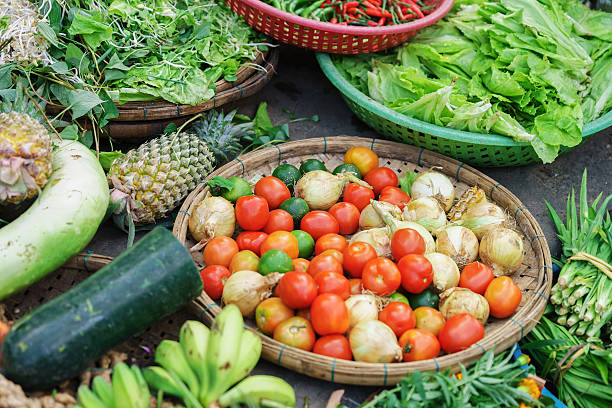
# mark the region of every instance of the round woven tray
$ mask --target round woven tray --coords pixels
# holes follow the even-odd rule
[[[379,103],[357,89],[342,76],[332,61],[329,55],[319,53],[316,57],[324,73],[330,81],[339,91],[351,110],[365,123],[381,134],[391,139],[439,152],[473,165],[488,167],[513,166],[522,165],[541,161],[529,143],[517,142],[509,137],[500,135],[475,133],[438,126],[401,114]],[[612,125],[612,110],[597,119],[584,125],[582,143],[586,142],[590,136]],[[559,153],[566,153],[571,149],[563,146]]]
[[[269,175],[275,167],[282,163],[299,164],[302,160],[313,157],[322,160],[329,169],[341,163],[345,152],[353,146],[365,146],[373,149],[380,157],[380,164],[391,168],[400,174],[409,171],[422,171],[438,165],[454,183],[458,195],[462,194],[469,186],[477,185],[487,193],[487,198],[505,209],[510,222],[522,233],[525,251],[524,263],[512,277],[521,289],[523,297],[520,305],[514,315],[507,319],[493,319],[486,325],[484,338],[466,350],[434,359],[409,363],[375,364],[338,360],[286,346],[265,335],[261,335],[263,346],[262,354],[265,359],[306,375],[335,382],[362,385],[390,385],[398,382],[409,372],[417,370],[426,371],[450,369],[457,370],[460,362],[465,364],[479,358],[485,351],[494,347],[497,353],[509,347],[529,332],[542,315],[551,289],[552,263],[550,252],[542,231],[536,220],[523,204],[508,190],[490,178],[474,169],[457,161],[433,152],[403,144],[381,140],[341,136],[291,142],[250,153],[225,165],[210,175],[228,177],[239,176],[248,179],[257,175]],[[209,190],[205,184],[200,184],[186,199],[175,221],[173,233],[188,249],[195,243],[188,235],[188,225],[189,215]],[[210,324],[216,314],[220,312],[220,306],[204,293],[192,303],[192,309],[201,319]],[[194,253],[194,260],[202,266],[201,253]],[[257,332],[254,321],[246,321],[250,328]]]
[[[179,105],[164,101],[138,102],[130,102],[122,105],[116,104],[119,112],[119,117],[111,120],[105,129],[107,134],[113,139],[131,142],[137,142],[161,134],[169,123],[173,123],[179,126],[192,116],[250,96],[262,89],[270,80],[276,72],[280,51],[276,48],[272,48],[266,54],[260,53],[254,62],[261,68],[250,65],[240,67],[236,75],[237,81],[229,82],[223,79],[216,82],[216,93],[210,100],[198,105]],[[64,108],[60,106],[47,106],[48,114],[56,115]]]

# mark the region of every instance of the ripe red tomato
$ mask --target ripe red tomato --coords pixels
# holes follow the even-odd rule
[[[315,255],[318,255],[325,251],[332,249],[337,250],[341,252],[345,250],[348,245],[346,238],[338,234],[329,233],[322,236],[316,241],[315,248]]]
[[[317,295],[317,285],[314,279],[309,274],[301,272],[290,271],[284,274],[279,281],[277,288],[278,288],[278,294],[284,304],[293,309],[299,309],[309,307]]]
[[[309,265],[309,261],[303,258],[294,258],[296,259],[292,259],[293,266],[293,270],[299,272],[307,272]]]
[[[429,287],[433,279],[433,268],[431,263],[427,258],[422,255],[412,254],[408,254],[401,258],[397,265],[398,268],[401,274],[401,284],[404,289],[410,293],[417,294]]]
[[[263,231],[269,234],[276,231],[293,231],[294,224],[292,216],[286,211],[281,209],[275,209],[269,213],[269,217],[267,222],[264,227]]]
[[[211,299],[215,300],[221,297],[226,280],[231,276],[231,273],[227,267],[220,265],[210,265],[203,269],[202,269],[200,274],[203,284],[203,289]]]
[[[384,187],[390,186],[394,187],[398,185],[398,177],[393,170],[387,167],[379,167],[372,170],[364,177],[364,181],[368,183],[373,188],[375,195],[380,195]]]
[[[444,351],[449,354],[464,350],[484,337],[484,327],[476,318],[469,314],[465,313],[456,315],[447,320],[439,333],[438,338],[441,346]]]
[[[255,313],[255,318],[258,328],[264,333],[271,336],[277,326],[284,321],[294,316],[294,311],[285,305],[279,297],[272,297],[262,301],[256,308]]]
[[[300,225],[300,229],[310,234],[314,240],[317,240],[324,235],[330,233],[338,234],[339,230],[339,225],[335,218],[325,211],[311,211],[302,218]]]
[[[307,271],[312,277],[316,277],[321,272],[331,271],[341,275],[343,274],[342,264],[332,255],[328,254],[322,254],[317,256],[316,256],[311,260]]]
[[[445,320],[442,314],[437,310],[431,307],[423,306],[415,309],[414,314],[416,318],[416,328],[426,330],[430,332],[435,336],[437,336],[444,325],[445,324]]]
[[[507,276],[501,276],[492,280],[488,286],[484,295],[489,304],[491,315],[497,318],[506,318],[513,314],[520,303],[522,298],[521,290],[511,278]]]
[[[352,354],[349,341],[345,336],[338,334],[334,334],[328,335],[319,338],[315,343],[312,351],[317,354],[324,355],[329,357],[347,360],[352,360]]]
[[[407,362],[424,360],[434,358],[438,356],[440,352],[440,344],[437,338],[431,332],[420,329],[412,329],[403,333],[399,340],[399,344],[403,352],[403,361]]]
[[[343,252],[340,251],[336,249],[328,249],[324,251],[319,255],[330,255],[332,256],[342,264],[343,262]]]
[[[268,251],[272,249],[278,249],[283,251],[292,259],[297,258],[299,254],[299,250],[298,241],[296,237],[289,232],[285,231],[275,231],[268,236],[262,244],[260,250],[262,255]]]
[[[426,247],[423,237],[415,230],[410,228],[404,228],[396,231],[393,235],[391,241],[391,249],[392,255],[395,260],[399,260],[406,255],[411,254],[417,254],[424,255]]]
[[[357,278],[353,279],[349,279],[349,281],[351,288],[351,295],[358,294],[362,294],[363,290],[362,280]]]
[[[349,313],[343,299],[338,295],[331,293],[326,293],[317,296],[312,303],[310,308],[312,325],[316,333],[320,335],[337,334],[343,334],[349,329]]]
[[[416,323],[416,318],[410,306],[403,302],[391,302],[380,311],[377,319],[384,323],[391,328],[397,337],[401,336],[406,331],[414,328]]]
[[[379,199],[379,201],[387,202],[397,206],[402,210],[406,204],[410,201],[410,196],[400,189],[396,187],[392,186],[388,186],[382,189]]]
[[[203,253],[204,261],[206,265],[222,265],[229,268],[233,256],[239,252],[239,248],[236,242],[232,238],[224,236],[220,236],[212,239],[204,248]]]
[[[356,206],[359,211],[362,211],[366,206],[370,204],[370,200],[375,198],[373,190],[367,187],[354,183],[349,183],[345,189],[343,195],[343,202],[351,203]]]
[[[248,231],[257,231],[263,229],[267,222],[269,217],[269,205],[265,198],[257,196],[242,196],[236,201],[235,210],[235,215],[238,223],[241,228]]]
[[[328,211],[339,223],[339,233],[343,235],[349,235],[355,233],[359,227],[360,210],[353,204],[348,202],[338,202],[331,207]]]
[[[399,288],[401,281],[401,274],[397,266],[392,261],[387,258],[381,257],[368,261],[365,265],[362,272],[362,283],[365,289],[370,291],[379,296],[388,296]]]
[[[363,268],[367,262],[377,258],[377,254],[374,248],[370,244],[363,242],[355,242],[347,247],[343,252],[344,258],[343,265],[345,270],[350,273],[353,278],[361,278]]]
[[[366,147],[360,146],[356,146],[351,148],[345,153],[344,160],[344,164],[351,164],[355,165],[363,176],[367,174],[373,169],[377,168],[379,160],[377,155],[370,149]]]
[[[494,278],[494,274],[490,268],[481,262],[472,262],[464,267],[460,274],[459,287],[467,288],[478,294],[483,295],[491,282]]]
[[[294,316],[282,322],[275,328],[273,338],[278,341],[289,346],[298,348],[307,351],[311,351],[315,342],[315,334],[309,321],[299,316]]]
[[[342,275],[331,271],[325,271],[318,274],[315,278],[315,280],[318,286],[318,294],[329,293],[333,293],[339,295],[344,300],[349,299],[351,290],[349,280]]]
[[[275,209],[279,207],[282,202],[291,197],[291,194],[287,186],[278,178],[272,176],[262,177],[255,185],[254,190],[255,195],[261,196],[267,200],[270,209]]]
[[[264,232],[258,231],[245,231],[240,233],[236,239],[236,242],[240,250],[249,250],[254,252],[258,256],[260,256],[260,248],[262,244],[268,236],[268,234]]]

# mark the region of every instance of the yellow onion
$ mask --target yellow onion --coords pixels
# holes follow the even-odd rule
[[[482,262],[491,268],[496,276],[504,275],[508,275],[516,271],[520,266],[523,260],[524,255],[523,248],[523,242],[519,234],[514,231],[507,228],[497,227],[483,236],[481,243],[479,253]]]
[[[349,173],[343,173],[339,175],[334,175],[326,171],[320,170],[315,170],[306,173],[298,181],[296,187],[296,194],[305,200],[311,210],[326,210],[332,207],[340,198],[346,185],[352,182],[372,188],[368,184]]]
[[[421,225],[434,235],[445,227],[447,223],[447,219],[444,210],[436,199],[432,197],[422,197],[409,201],[403,209],[403,220],[416,222]]]
[[[372,363],[388,363],[401,361],[402,357],[402,350],[398,343],[395,335],[391,328],[378,320],[365,320],[360,322],[350,331],[349,340],[351,348],[355,361],[360,361]]]
[[[411,199],[417,199],[421,197],[434,197],[441,205],[445,211],[449,211],[454,203],[455,195],[455,189],[448,177],[436,171],[431,170],[429,171],[420,173],[414,181],[411,187],[410,195]]]
[[[234,232],[236,222],[234,208],[231,202],[222,197],[214,197],[209,195],[196,206],[189,218],[188,227],[193,238],[200,242],[191,250],[196,250],[201,248],[210,240],[218,236],[232,236]]]
[[[454,260],[457,265],[461,268],[477,259],[479,245],[478,240],[473,232],[469,229],[462,226],[452,225],[440,232],[437,237],[436,251],[447,255]]]
[[[232,274],[227,280],[223,289],[222,298],[224,304],[236,304],[244,317],[251,317],[254,313],[257,306],[260,302],[272,295],[273,289],[282,276],[280,273],[271,273],[265,276],[253,271],[239,271]]]
[[[490,310],[488,302],[483,296],[472,291],[466,288],[454,287],[442,292],[439,299],[439,310],[446,320],[458,314],[468,313],[474,317],[484,325],[488,319]]]
[[[361,321],[370,320],[378,320],[379,309],[377,300],[374,295],[366,294],[359,294],[357,295],[352,295],[344,302],[347,308],[349,313],[350,324],[349,328],[351,329]]]
[[[359,222],[360,229],[365,230],[373,228],[377,228],[384,227],[386,224],[375,209],[369,204],[362,210],[360,215]],[[401,219],[402,215],[401,210],[396,206],[390,203],[384,202],[379,202],[393,217],[397,219]]]
[[[359,232],[353,235],[349,241],[349,245],[355,242],[364,242],[370,244],[375,249],[378,256],[391,258],[391,252],[390,243],[391,241],[388,230],[385,226],[385,228],[375,228]]]
[[[398,220],[392,216],[390,212],[385,209],[381,202],[373,200],[370,201],[372,206],[384,220],[388,227],[388,232],[391,237],[397,230],[407,228],[416,230],[424,240],[426,247],[425,253],[435,252],[435,242],[433,237],[426,228],[415,222]]]
[[[505,223],[505,215],[503,210],[498,206],[490,202],[482,201],[467,208],[460,220],[461,225],[472,230],[479,240],[488,232],[498,227],[504,227]]]
[[[436,291],[441,292],[457,286],[460,279],[460,273],[457,264],[447,255],[436,252],[425,254],[425,257],[432,263],[433,275],[433,281],[432,283]]]

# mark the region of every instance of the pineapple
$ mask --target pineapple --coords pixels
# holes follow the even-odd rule
[[[46,128],[29,114],[12,111],[8,113],[0,113],[0,204],[17,204],[25,200],[36,196],[45,185],[52,171],[52,155],[51,138]]]
[[[251,122],[238,125],[232,123],[236,111],[226,114],[211,111],[188,130],[160,136],[147,142],[114,161],[108,173],[107,177],[112,190],[110,199],[121,204],[115,212],[127,210],[135,224],[145,224],[152,223],[163,217],[177,206],[181,200],[210,174],[213,168],[233,159],[241,151],[240,139],[251,131],[253,126]]]

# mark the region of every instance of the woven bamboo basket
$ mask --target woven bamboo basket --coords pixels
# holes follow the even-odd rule
[[[262,354],[265,359],[303,374],[334,382],[361,385],[390,385],[398,382],[409,372],[417,370],[425,371],[458,370],[458,363],[466,364],[479,358],[487,350],[494,348],[496,352],[501,352],[519,340],[531,330],[543,313],[551,289],[552,263],[550,252],[541,228],[533,216],[516,196],[491,178],[460,162],[427,150],[389,141],[342,136],[295,141],[249,153],[225,165],[210,175],[228,177],[239,176],[248,179],[254,176],[269,175],[275,167],[282,163],[298,164],[306,158],[320,158],[330,170],[342,162],[344,154],[352,146],[365,146],[374,150],[379,156],[381,166],[387,166],[399,173],[425,170],[438,165],[454,183],[458,196],[471,186],[477,185],[487,193],[487,198],[505,209],[509,221],[523,236],[525,252],[524,260],[519,270],[511,276],[522,290],[522,301],[514,315],[506,319],[491,319],[486,326],[484,338],[464,351],[424,361],[406,363],[376,364],[339,360],[286,346],[262,334],[263,348]],[[188,216],[209,191],[205,184],[200,184],[186,199],[175,221],[173,232],[181,242],[189,248],[195,243],[188,235]],[[220,310],[220,305],[204,293],[191,304],[192,311],[209,325]],[[193,254],[195,262],[202,266],[201,252]],[[249,328],[257,333],[257,327],[253,321],[246,321]]]
[[[117,106],[120,115],[109,122],[105,129],[107,134],[113,139],[131,142],[138,142],[162,133],[168,124],[173,123],[179,126],[193,115],[223,106],[255,94],[265,86],[276,72],[280,52],[275,47],[265,54],[260,53],[255,61],[259,68],[249,65],[240,67],[236,75],[236,81],[231,82],[221,79],[215,83],[216,93],[210,100],[198,105],[179,105],[165,101],[137,102],[131,102]],[[56,115],[64,108],[60,106],[47,106],[48,114]]]

